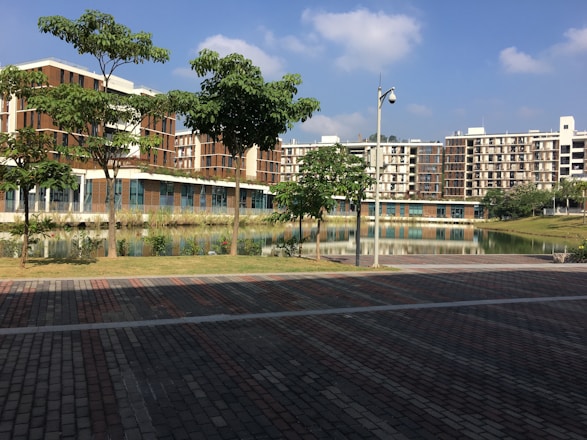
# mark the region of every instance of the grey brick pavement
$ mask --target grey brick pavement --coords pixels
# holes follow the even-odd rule
[[[0,282],[0,439],[351,439],[355,438],[406,439],[585,439],[587,431],[587,267],[579,265],[516,264],[506,261],[468,261],[467,266],[446,261],[411,258],[404,271],[389,273],[280,274],[85,280],[17,280]]]

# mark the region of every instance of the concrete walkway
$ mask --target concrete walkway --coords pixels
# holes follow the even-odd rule
[[[0,281],[0,439],[362,439],[369,438],[394,439],[585,439],[587,422],[587,265],[555,265],[542,258],[518,257],[427,256],[407,257],[381,256],[380,263],[401,266],[400,272],[305,274],[282,274],[50,280]]]

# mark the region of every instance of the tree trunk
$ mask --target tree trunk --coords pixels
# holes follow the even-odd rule
[[[320,261],[320,234],[321,220],[318,220],[317,225],[316,247],[316,261]]]
[[[21,268],[25,268],[26,263],[28,258],[29,234],[30,230],[29,205],[28,195],[29,193],[29,189],[25,187],[24,192],[24,217],[23,238],[23,242],[21,254],[21,260],[20,264]]]
[[[298,248],[299,254],[298,252],[298,257],[301,258],[302,254],[302,246],[303,242],[302,229],[302,224],[303,216],[300,215],[299,220],[299,239]]]
[[[360,237],[361,217],[360,200],[357,205],[356,216],[357,214],[356,223],[355,237],[356,239],[356,247],[355,254],[356,252],[355,260],[355,264],[357,267],[360,266],[360,255],[361,251],[360,250],[361,248]]]
[[[235,173],[235,195],[233,224],[232,241],[231,240],[230,256],[237,256],[238,236],[239,231],[240,213],[240,173],[242,157],[240,154],[235,157],[236,168]]]
[[[109,195],[108,202],[108,258],[117,258],[116,243],[116,204],[115,183],[116,179],[115,177],[111,177],[106,173],[107,187],[107,194]]]

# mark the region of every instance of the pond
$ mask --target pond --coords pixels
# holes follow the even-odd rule
[[[547,254],[564,251],[566,244],[561,240],[523,237],[502,232],[488,231],[469,225],[409,224],[390,223],[381,225],[379,247],[381,255],[429,254]],[[182,227],[156,229],[122,229],[117,232],[117,241],[126,256],[152,256],[154,247],[148,237],[155,235],[163,237],[161,255],[183,255],[191,253],[206,254],[210,252],[221,252],[222,242],[229,241],[231,236],[231,228],[224,227]],[[54,258],[65,258],[78,251],[80,239],[90,237],[99,241],[98,256],[104,256],[107,249],[107,230],[88,230],[81,231],[58,231],[51,237],[33,245],[31,256]],[[249,226],[240,228],[241,249],[246,242],[264,255],[271,255],[273,251],[282,241],[299,237],[297,225],[280,225],[276,226]],[[322,225],[320,237],[320,250],[323,255],[355,255],[355,224]],[[365,224],[361,231],[361,254],[372,255],[374,248],[374,224]],[[315,254],[316,227],[308,223],[303,226],[302,234],[305,238],[302,249],[304,255]],[[5,234],[0,238],[7,239],[9,235]]]

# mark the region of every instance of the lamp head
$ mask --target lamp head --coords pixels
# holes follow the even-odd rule
[[[395,103],[397,98],[396,97],[395,92],[394,94],[395,87],[392,87],[388,96],[388,100],[390,104],[394,104]]]

